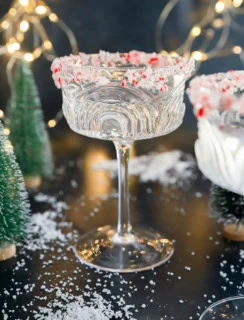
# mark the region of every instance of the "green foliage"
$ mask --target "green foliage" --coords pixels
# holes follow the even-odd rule
[[[212,216],[218,218],[225,220],[232,220],[241,221],[244,217],[244,197],[235,193],[232,192],[224,189],[214,184],[213,184],[211,188],[211,206]]]
[[[42,110],[37,88],[30,68],[24,61],[20,61],[16,74],[11,97],[6,111],[7,115],[7,125],[10,130],[10,140],[14,148],[17,160],[24,176],[42,176],[47,177],[51,175],[53,171],[53,166],[52,155],[49,138],[44,123]]]
[[[4,135],[2,123],[0,121],[0,248],[2,248],[8,243],[15,243],[20,240],[23,239],[27,231],[29,219],[29,203],[27,199],[27,193],[25,189],[23,177],[18,165],[10,143]]]

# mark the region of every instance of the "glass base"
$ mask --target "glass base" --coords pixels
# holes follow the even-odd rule
[[[228,320],[243,320],[244,318],[244,296],[235,296],[218,301],[207,308],[201,316],[199,320],[219,320],[223,319]]]
[[[78,256],[82,262],[92,267],[113,272],[132,272],[141,271],[153,268],[162,264],[169,260],[174,251],[172,242],[164,238],[163,236],[151,229],[136,228],[129,234],[122,237],[118,236],[116,228],[109,226],[105,226],[89,232],[83,235],[79,240],[76,248]]]

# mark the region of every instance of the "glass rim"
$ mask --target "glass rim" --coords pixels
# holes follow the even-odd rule
[[[236,296],[224,298],[220,300],[219,300],[212,304],[208,307],[207,308],[201,315],[199,319],[200,320],[204,320],[203,318],[210,310],[219,305],[225,302],[240,300],[244,299],[244,295],[242,296]]]
[[[244,114],[244,70],[229,70],[228,72],[224,72],[205,75],[195,76],[190,82],[187,91],[188,96],[192,105],[197,118],[207,117],[214,110],[220,112],[218,113],[225,112],[234,111],[240,114]]]
[[[85,81],[99,83],[104,85],[117,80],[121,82],[121,86],[124,87],[130,83],[137,87],[155,86],[160,91],[167,91],[167,86],[168,78],[172,76],[182,76],[186,80],[190,77],[194,69],[195,63],[193,57],[174,57],[169,54],[164,54],[148,53],[137,51],[131,51],[127,53],[112,53],[101,51],[99,53],[91,54],[81,53],[78,55],[73,55],[56,58],[53,62],[51,66],[52,75],[56,85],[59,88],[70,81],[77,83],[81,83]]]
[[[166,69],[166,70],[174,68],[178,68],[178,64],[169,65],[158,65],[150,64],[149,62],[143,66],[141,66],[138,64],[133,64],[113,66],[103,65],[105,66],[98,66],[94,65],[90,62],[87,64],[81,65],[83,64],[77,64],[77,61],[75,64],[71,64],[72,58],[76,58],[80,61],[82,61],[82,56],[78,54],[79,55],[74,55],[59,57],[54,60],[58,61],[63,63],[62,64],[63,69],[68,68],[79,68],[100,70],[118,70],[122,71],[129,70],[133,70],[142,71],[148,68],[155,69]],[[195,61],[193,57],[174,56],[170,54],[165,54],[157,53],[155,54],[157,58],[164,57],[168,57],[173,60],[179,59],[183,61],[184,61],[185,65],[186,68],[191,65],[192,62]],[[99,57],[99,53],[92,53],[90,54],[84,54],[88,57]],[[154,54],[152,53],[147,53],[143,52],[148,58],[152,56]],[[129,52],[122,52],[124,53],[119,53],[120,55],[125,54],[129,54]],[[181,68],[182,72],[180,73],[184,73],[184,67]],[[112,55],[117,54],[115,53],[108,53]]]
[[[171,66],[155,66],[151,65],[140,67],[136,66],[117,66],[119,67],[112,66],[114,67],[106,66],[102,66],[84,65],[69,65],[71,66],[66,65],[67,68],[73,68],[89,69],[93,69],[100,70],[98,69],[105,70],[111,70],[118,71],[118,70],[122,71],[131,70],[135,70],[142,71],[149,68],[154,69],[169,69],[173,67]],[[182,73],[184,73],[183,70]]]

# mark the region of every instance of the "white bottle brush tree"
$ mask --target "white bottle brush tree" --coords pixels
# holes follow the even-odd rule
[[[14,83],[10,100],[7,107],[6,113],[7,117],[6,124],[10,131],[9,138],[14,148],[14,151],[21,170],[24,176],[25,182],[27,187],[37,187],[41,182],[41,177],[50,177],[53,172],[53,163],[50,143],[47,131],[45,126],[41,104],[38,92],[30,66],[22,60],[19,63],[16,73]]]
[[[5,260],[11,257],[15,254],[16,248],[15,243],[24,239],[28,231],[29,219],[29,214],[30,208],[22,174],[16,161],[16,158],[13,152],[13,149],[9,141],[5,136],[3,126],[0,121],[0,261]]]

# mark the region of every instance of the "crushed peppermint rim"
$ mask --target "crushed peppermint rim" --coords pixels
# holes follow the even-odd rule
[[[112,53],[101,51],[97,54],[91,54],[79,53],[79,55],[73,55],[57,58],[53,62],[51,68],[55,84],[59,89],[70,83],[85,85],[92,82],[99,86],[103,85],[107,85],[111,83],[116,84],[122,87],[132,86],[150,89],[155,89],[158,91],[168,91],[167,81],[169,81],[168,77],[176,74],[183,75],[184,79],[188,79],[191,75],[194,69],[195,63],[193,58],[178,57],[174,57],[168,54],[147,53],[133,50],[127,53]]]
[[[219,73],[208,75],[203,75],[196,77],[190,81],[189,88],[187,89],[187,93],[194,108],[194,111],[197,118],[202,118],[207,117],[209,113],[210,115],[212,110],[217,110],[221,112],[231,110],[240,113],[244,113],[244,71],[235,71],[231,70],[225,73]]]

